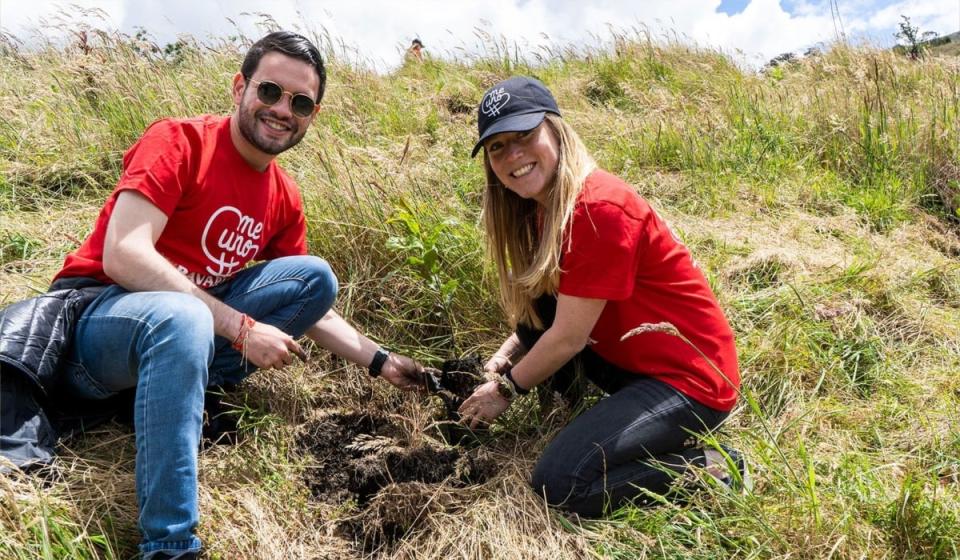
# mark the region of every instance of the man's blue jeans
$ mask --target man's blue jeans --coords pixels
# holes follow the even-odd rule
[[[231,348],[231,341],[214,335],[213,317],[205,304],[195,296],[174,292],[129,292],[118,286],[110,286],[86,310],[78,322],[64,382],[71,393],[84,398],[99,399],[136,386],[134,417],[136,437],[136,483],[140,514],[139,523],[144,542],[139,546],[147,559],[157,550],[172,553],[199,549],[201,544],[194,532],[198,522],[197,459],[202,423],[205,387],[237,383],[257,368],[242,361],[240,354]],[[236,310],[299,337],[331,308],[337,291],[337,281],[327,262],[317,257],[299,256],[276,259],[244,270],[227,282],[209,292]]]

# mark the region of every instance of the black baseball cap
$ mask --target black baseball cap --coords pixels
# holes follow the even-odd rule
[[[515,76],[501,82],[487,90],[478,107],[478,126],[479,138],[470,157],[476,156],[486,139],[496,134],[504,132],[520,132],[536,128],[544,119],[546,113],[560,114],[556,101],[544,84],[533,78],[521,76]]]

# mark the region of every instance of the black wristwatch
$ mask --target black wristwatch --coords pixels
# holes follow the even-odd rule
[[[389,351],[379,346],[368,368],[368,372],[372,377],[376,377],[380,376],[383,366],[389,355]]]
[[[525,389],[519,386],[513,378],[512,373],[512,366],[506,370],[503,376],[511,385],[516,393],[520,395],[525,395],[530,393],[530,389]]]

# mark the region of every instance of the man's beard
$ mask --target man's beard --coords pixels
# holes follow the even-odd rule
[[[238,111],[238,128],[245,139],[260,151],[272,155],[277,155],[298,144],[302,139],[306,130],[301,130],[299,124],[295,119],[285,120],[278,118],[268,109],[262,109],[252,115],[247,111]],[[289,139],[285,141],[264,138],[257,131],[261,116],[268,116],[291,127]]]

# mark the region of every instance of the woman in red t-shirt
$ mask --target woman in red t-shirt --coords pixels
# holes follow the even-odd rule
[[[512,77],[487,90],[478,108],[479,138],[472,155],[483,149],[487,183],[484,206],[484,220],[491,254],[498,268],[502,303],[516,330],[485,365],[487,372],[502,376],[477,388],[459,410],[471,427],[496,419],[515,397],[546,381],[569,400],[577,400],[580,373],[609,394],[571,421],[546,448],[531,477],[534,489],[550,503],[587,516],[597,516],[628,501],[668,490],[673,479],[694,464],[729,485],[743,485],[746,471],[742,457],[733,449],[704,447],[694,435],[712,431],[726,418],[736,401],[740,381],[733,334],[705,278],[689,252],[645,200],[619,178],[597,168],[578,136],[562,119],[553,96],[541,82],[527,77]]]

